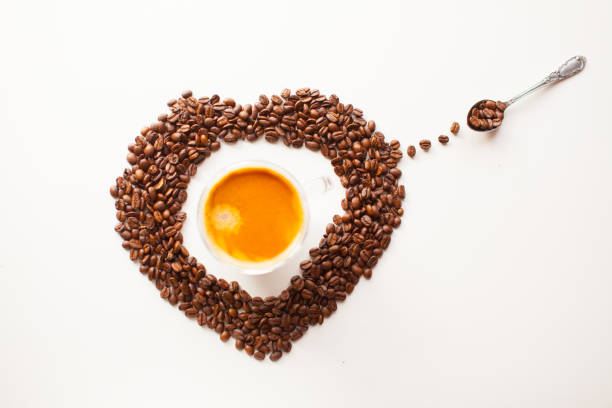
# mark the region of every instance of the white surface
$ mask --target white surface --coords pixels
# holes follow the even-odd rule
[[[612,405],[612,224],[611,53],[610,2],[575,1],[557,2],[397,2],[177,2],[4,2],[0,19],[0,110],[2,117],[0,276],[0,407],[236,406],[457,407],[608,407]],[[190,87],[198,96],[218,93],[248,104],[259,96],[310,85],[363,109],[387,136],[406,145],[447,132],[453,119],[464,125],[467,108],[480,97],[507,98],[540,79],[568,57],[581,53],[589,59],[584,73],[511,107],[501,130],[494,137],[462,130],[445,148],[434,142],[430,152],[401,162],[407,193],[403,222],[370,281],[364,281],[324,326],[311,329],[277,365],[248,358],[168,305],[121,248],[108,189],[125,165],[126,147],[144,126],[166,110],[164,102]],[[204,163],[191,187],[187,210],[192,211],[208,173],[238,158],[269,158],[291,169],[302,181],[332,170],[322,157],[263,143],[224,148],[212,161]],[[314,245],[333,212],[340,212],[340,190],[314,205],[309,246]],[[214,265],[199,240],[191,211],[185,230],[187,247],[219,276],[236,277]],[[253,293],[275,293],[288,280],[288,274],[266,280],[240,279]]]

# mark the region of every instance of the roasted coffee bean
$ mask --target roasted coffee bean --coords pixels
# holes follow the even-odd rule
[[[260,96],[257,104],[240,106],[231,98],[222,99],[217,95],[195,99],[190,91],[183,92],[181,99],[169,101],[170,113],[159,115],[158,121],[145,128],[128,149],[127,160],[130,166],[108,191],[115,200],[116,215],[119,222],[115,227],[131,259],[140,263],[139,271],[153,281],[161,296],[199,324],[215,331],[223,342],[235,338],[235,347],[260,360],[269,355],[270,361],[276,361],[292,349],[292,342],[302,337],[310,326],[322,323],[337,310],[337,303],[351,293],[361,277],[371,278],[372,270],[389,244],[393,228],[400,226],[405,189],[397,183],[402,174],[397,165],[402,158],[399,141],[394,140],[388,143],[373,121],[366,121],[359,109],[341,103],[336,96],[325,97],[316,90],[302,88],[292,95],[287,89],[279,96]],[[273,143],[280,139],[285,145],[318,151],[330,160],[341,183],[347,190],[341,204],[345,214],[334,216],[318,246],[309,251],[310,257],[300,262],[300,274],[293,277],[288,287],[277,296],[252,297],[236,283],[218,279],[193,257],[183,243],[182,228],[187,216],[181,209],[188,196],[188,183],[197,171],[197,165],[219,150],[222,142],[234,143],[245,139],[251,141],[263,138]],[[477,121],[500,121],[499,106],[495,104],[493,117],[476,116]],[[417,150],[412,145],[407,154],[412,158]]]
[[[451,123],[450,132],[456,135],[458,132],[460,127],[459,123],[455,122]]]
[[[410,145],[407,150],[407,152],[408,156],[412,158],[414,157],[416,153],[416,149],[415,146],[411,145]]]
[[[138,159],[137,155],[132,152],[129,152],[127,156],[127,160],[129,164],[133,165],[137,163]]]
[[[449,137],[445,135],[441,135],[438,137],[438,141],[442,144],[447,144],[449,140]]]
[[[256,351],[254,354],[255,359],[260,360],[260,361],[265,359],[265,353],[261,351]]]
[[[431,144],[430,140],[426,139],[424,139],[420,141],[419,144],[422,150],[426,151],[426,152],[430,149],[431,145]]]

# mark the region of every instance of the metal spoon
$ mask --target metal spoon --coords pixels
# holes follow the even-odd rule
[[[586,62],[586,58],[582,56],[574,56],[568,60],[557,69],[539,82],[523,92],[505,102],[488,100],[482,100],[475,103],[469,111],[467,117],[467,123],[470,128],[477,131],[486,131],[494,129],[500,126],[503,119],[505,109],[523,97],[531,93],[544,86],[549,85],[570,77],[580,72],[584,69]]]

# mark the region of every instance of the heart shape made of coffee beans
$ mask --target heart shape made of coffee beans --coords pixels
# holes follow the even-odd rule
[[[385,142],[384,134],[376,130],[374,121],[366,122],[361,110],[341,103],[336,95],[326,97],[317,90],[303,88],[292,94],[287,88],[278,96],[260,96],[257,104],[240,106],[232,98],[221,101],[218,95],[196,99],[189,90],[168,103],[171,113],[159,115],[157,122],[143,129],[128,148],[127,160],[130,166],[109,190],[115,201],[118,223],[115,228],[123,239],[123,247],[128,250],[132,260],[140,263],[140,271],[153,281],[161,296],[203,326],[215,330],[224,342],[234,337],[236,348],[261,361],[268,355],[275,362],[292,349],[292,342],[301,338],[310,325],[321,324],[337,310],[337,303],[350,295],[361,277],[370,278],[374,267],[390,242],[392,232],[401,222],[404,187],[397,183],[402,173],[396,166],[402,155],[398,141]],[[187,216],[180,208],[187,198],[187,187],[199,164],[221,148],[221,142],[234,143],[245,139],[252,142],[262,137],[273,144],[280,139],[288,147],[304,147],[322,154],[329,159],[346,192],[341,204],[344,215],[334,215],[317,247],[310,249],[310,259],[300,262],[300,274],[293,276],[288,287],[277,296],[252,297],[235,281],[230,283],[207,272],[205,267],[194,258],[183,244],[181,229]]]

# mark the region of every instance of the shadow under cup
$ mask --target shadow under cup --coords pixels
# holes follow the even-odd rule
[[[285,169],[273,163],[265,161],[242,161],[225,168],[215,174],[201,194],[197,208],[198,214],[198,226],[201,237],[209,251],[219,260],[235,267],[244,273],[250,275],[261,275],[272,271],[281,266],[296,253],[303,243],[306,234],[309,221],[309,214],[306,195],[300,183]],[[214,238],[208,230],[205,213],[207,202],[212,191],[219,182],[232,173],[242,169],[262,169],[270,171],[283,178],[294,188],[301,206],[302,214],[302,223],[290,244],[280,253],[272,258],[256,262],[239,259],[232,256],[219,246]]]

